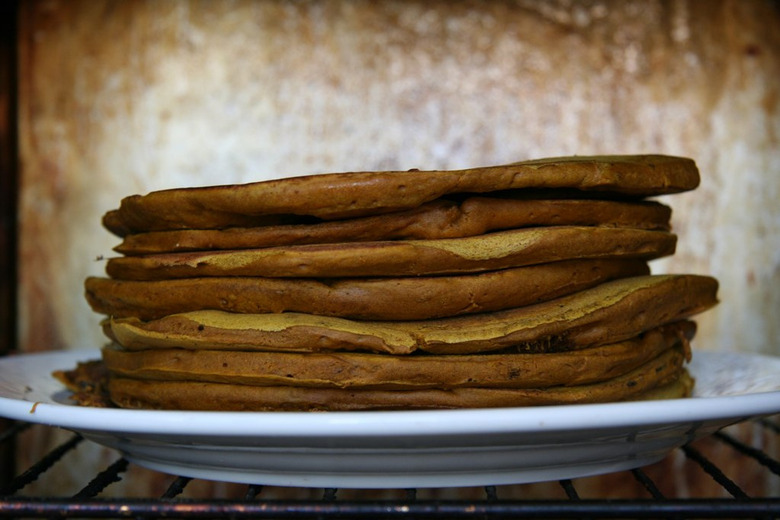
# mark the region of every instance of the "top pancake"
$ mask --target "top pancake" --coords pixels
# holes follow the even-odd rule
[[[459,170],[435,171],[350,172],[294,177],[246,184],[164,190],[124,198],[118,209],[108,212],[102,220],[107,229],[120,236],[141,232],[178,229],[215,229],[238,226],[250,226],[269,222],[261,218],[270,216],[303,215],[329,220],[377,214],[413,208],[448,194],[463,193],[487,193],[507,190],[530,189],[563,189],[635,197],[644,197],[681,192],[697,188],[699,181],[698,169],[692,159],[658,155],[549,158],[506,165]]]

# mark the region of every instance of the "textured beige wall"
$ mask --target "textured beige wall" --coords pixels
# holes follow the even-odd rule
[[[97,346],[102,342],[97,322],[82,299],[82,279],[103,272],[99,255],[109,255],[117,240],[99,227],[99,217],[126,195],[167,187],[247,181],[308,173],[362,169],[457,168],[556,155],[655,152],[694,157],[702,170],[703,184],[697,192],[671,198],[680,243],[676,257],[657,263],[657,270],[713,274],[722,281],[721,306],[701,318],[700,347],[780,353],[780,333],[775,319],[780,313],[780,177],[778,97],[780,82],[780,15],[770,1],[355,2],[60,2],[51,0],[25,3],[22,16],[20,334],[24,350]]]
[[[101,255],[109,255],[117,240],[99,227],[99,218],[125,195],[167,187],[248,181],[298,174],[363,169],[459,168],[555,155],[656,152],[694,157],[702,170],[703,182],[699,191],[670,198],[680,242],[676,257],[659,263],[658,270],[712,274],[722,280],[721,305],[701,318],[697,347],[780,353],[780,169],[778,96],[780,92],[780,17],[770,1],[588,1],[582,0],[495,2],[258,2],[68,1],[42,0],[22,3],[20,75],[21,206],[20,345],[25,351],[99,346],[103,341],[97,321],[82,298],[84,277],[102,273]],[[42,488],[93,474],[114,457],[92,445],[61,479],[54,474]],[[22,469],[57,438],[54,430],[35,431],[20,452]]]

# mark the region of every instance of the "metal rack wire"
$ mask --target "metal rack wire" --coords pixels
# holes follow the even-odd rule
[[[120,456],[84,483],[82,488],[71,496],[32,496],[24,493],[27,487],[53,468],[66,463],[67,455],[87,444],[79,434],[73,434],[28,468],[11,479],[0,493],[0,517],[27,518],[183,518],[395,518],[402,517],[425,518],[724,518],[780,518],[780,462],[764,450],[768,446],[776,446],[780,439],[780,417],[771,417],[738,424],[682,447],[670,456],[681,460],[674,474],[663,477],[675,479],[694,470],[716,487],[716,492],[671,497],[645,467],[612,475],[620,482],[637,484],[641,492],[631,497],[587,496],[588,479],[562,480],[557,483],[558,492],[546,497],[518,498],[516,488],[488,486],[482,489],[480,497],[459,498],[457,493],[448,493],[446,498],[424,489],[404,489],[389,498],[376,498],[375,493],[327,488],[320,490],[300,490],[299,496],[274,497],[261,485],[243,485],[243,497],[228,499],[186,495],[195,481],[189,477],[165,476],[166,486],[158,496],[137,498],[107,497],[105,491],[131,473],[133,464]],[[730,462],[744,458],[736,467],[753,466],[764,492],[743,488]],[[0,443],[11,442],[29,428],[47,427],[16,422],[0,434]],[[746,424],[760,432],[747,442],[738,433]],[[724,453],[726,458],[713,454],[713,447]]]

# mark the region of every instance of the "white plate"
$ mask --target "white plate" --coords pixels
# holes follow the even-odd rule
[[[572,478],[639,467],[660,460],[674,448],[739,420],[780,412],[780,358],[696,351],[690,369],[697,381],[694,398],[628,403],[443,411],[369,412],[175,412],[88,408],[68,405],[67,394],[50,374],[55,369],[71,369],[78,361],[98,358],[97,350],[22,355],[0,359],[0,416],[56,426],[80,432],[87,438],[120,451],[132,462],[161,471],[190,477],[269,485],[352,488],[395,488],[494,485]]]

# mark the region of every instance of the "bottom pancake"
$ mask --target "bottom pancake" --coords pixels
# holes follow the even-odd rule
[[[675,346],[630,372],[603,382],[582,385],[524,389],[484,388],[421,389],[409,390],[319,388],[298,386],[261,386],[205,382],[140,380],[113,376],[109,379],[108,388],[111,399],[116,405],[125,408],[182,410],[243,411],[330,411],[440,409],[509,407],[609,402],[639,399],[651,392],[668,397],[682,397],[690,392],[692,382],[683,367],[686,357],[685,349]]]

